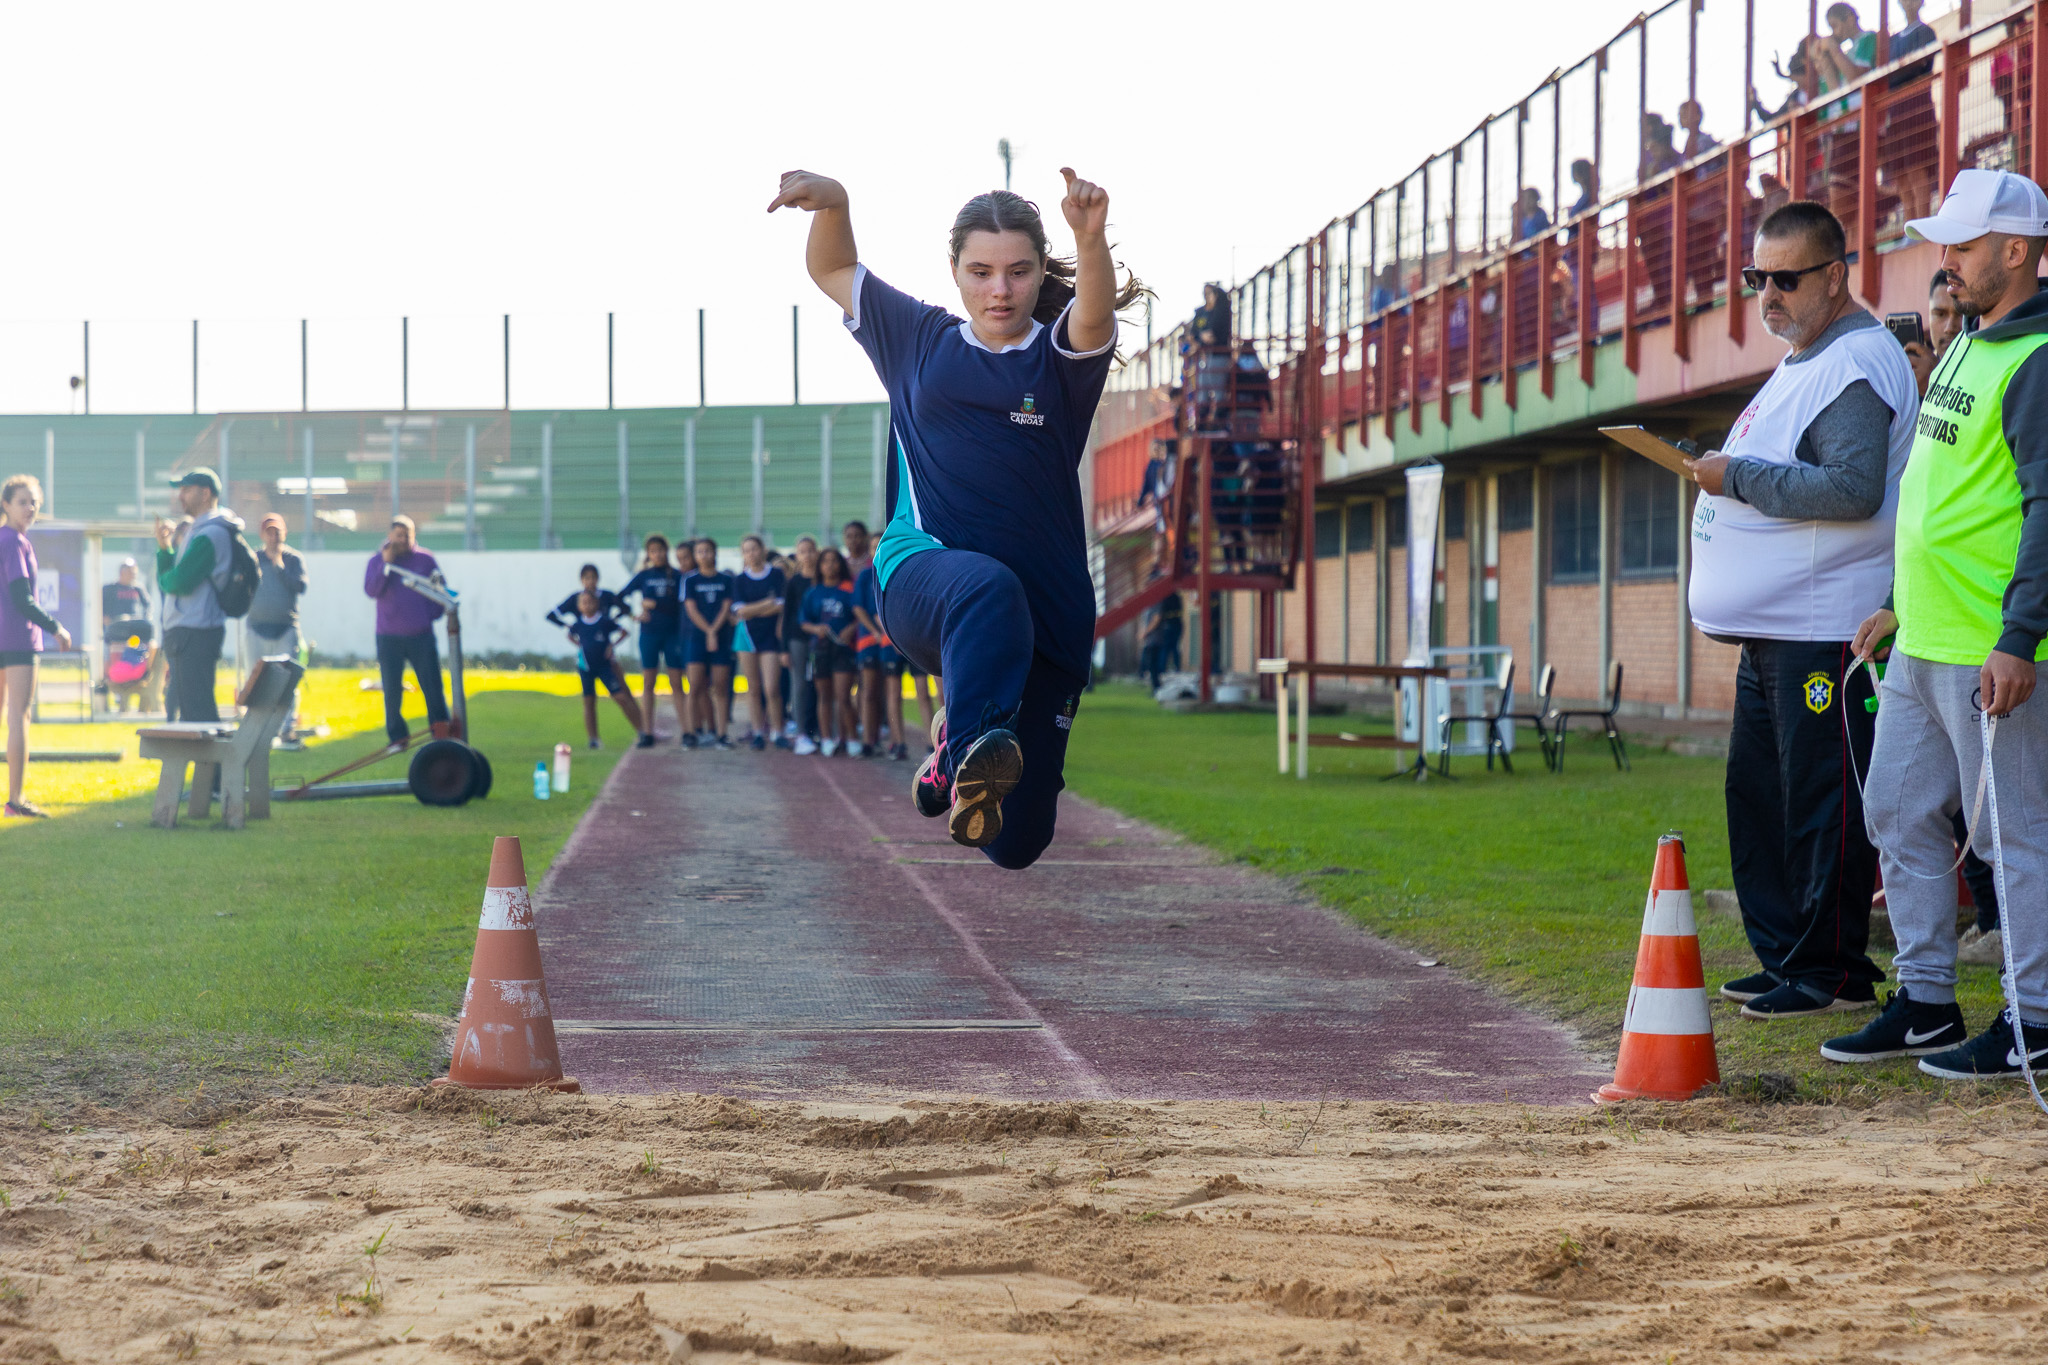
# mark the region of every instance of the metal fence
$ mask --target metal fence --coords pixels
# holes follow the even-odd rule
[[[226,483],[224,503],[251,524],[273,510],[285,516],[294,541],[310,549],[369,549],[381,542],[394,510],[412,516],[431,545],[452,549],[616,548],[634,559],[645,534],[710,535],[726,543],[755,530],[783,545],[858,518],[879,526],[884,494],[887,405],[867,404],[618,410],[357,412],[130,416],[0,417],[0,473],[30,472],[45,480],[48,514],[67,520],[127,520],[170,514],[172,474],[201,464],[214,467]]]

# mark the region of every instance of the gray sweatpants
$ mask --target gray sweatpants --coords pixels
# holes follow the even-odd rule
[[[1864,793],[1867,832],[1878,851],[1891,922],[1898,944],[1895,973],[1916,1002],[1949,1003],[1955,999],[1957,936],[1952,814],[1960,808],[1967,818],[1977,789],[1983,749],[1973,695],[1979,687],[1980,667],[1934,663],[1893,652],[1883,683],[1872,758]],[[1993,752],[2005,873],[2003,920],[2011,944],[2023,1017],[2048,1021],[2048,693],[2038,693],[1996,724]],[[1972,848],[1987,861],[1993,857],[1989,793],[1972,829]]]

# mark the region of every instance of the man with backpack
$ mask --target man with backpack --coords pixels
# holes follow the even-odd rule
[[[176,501],[191,521],[181,548],[173,548],[174,524],[160,518],[156,521],[157,579],[163,604],[164,652],[168,667],[167,691],[181,721],[219,721],[214,691],[215,672],[221,655],[226,619],[247,613],[259,577],[254,557],[243,537],[243,523],[219,505],[221,486],[216,472],[200,466],[172,480]]]

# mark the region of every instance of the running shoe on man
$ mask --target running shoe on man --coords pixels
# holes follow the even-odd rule
[[[2018,1078],[2023,1075],[2018,1047],[2009,1014],[2002,1012],[1984,1032],[1957,1047],[1922,1058],[1918,1064],[1920,1071],[1940,1078],[1954,1080],[1986,1080]],[[2029,1062],[2034,1068],[2048,1070],[2048,1025],[2025,1024]]]
[[[9,818],[49,818],[48,812],[24,799],[5,802],[4,815]]]
[[[1856,1033],[1826,1041],[1820,1048],[1821,1057],[1839,1063],[1861,1063],[1907,1056],[1925,1056],[1953,1049],[1968,1038],[1967,1026],[1958,1005],[1924,1003],[1912,1000],[1906,987],[1888,993],[1882,1013]]]
[[[1794,982],[1787,982],[1746,1002],[1739,1011],[1743,1017],[1764,1020],[1876,1008],[1875,989],[1868,985],[1854,982],[1841,996],[1830,996]]]
[[[953,787],[947,827],[954,841],[966,847],[983,848],[1000,836],[1002,824],[1001,803],[1022,778],[1023,766],[1021,747],[1014,733],[1007,729],[992,729],[980,735],[960,758],[953,775]]]
[[[932,749],[915,774],[913,784],[913,800],[917,812],[929,819],[946,814],[951,804],[951,783],[944,770],[942,754],[945,746],[945,708],[939,707],[931,724],[929,735]]]
[[[1783,984],[1783,979],[1765,970],[1725,983],[1718,991],[1722,997],[1740,1003],[1745,1003],[1771,991]]]

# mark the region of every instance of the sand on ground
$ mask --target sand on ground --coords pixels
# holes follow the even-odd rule
[[[2033,1360],[2048,1352],[2048,1127],[2011,1092],[1964,1091],[1929,1111],[1907,1096],[1870,1109],[1757,1106],[1722,1099],[1604,1111],[1469,1105],[1175,1103],[810,1105],[682,1095],[610,1098],[363,1088],[270,1103],[215,1125],[165,1123],[90,1109],[45,1117],[18,1105],[0,1123],[0,1361],[514,1362],[695,1360],[966,1362],[1425,1360],[1572,1361]]]

